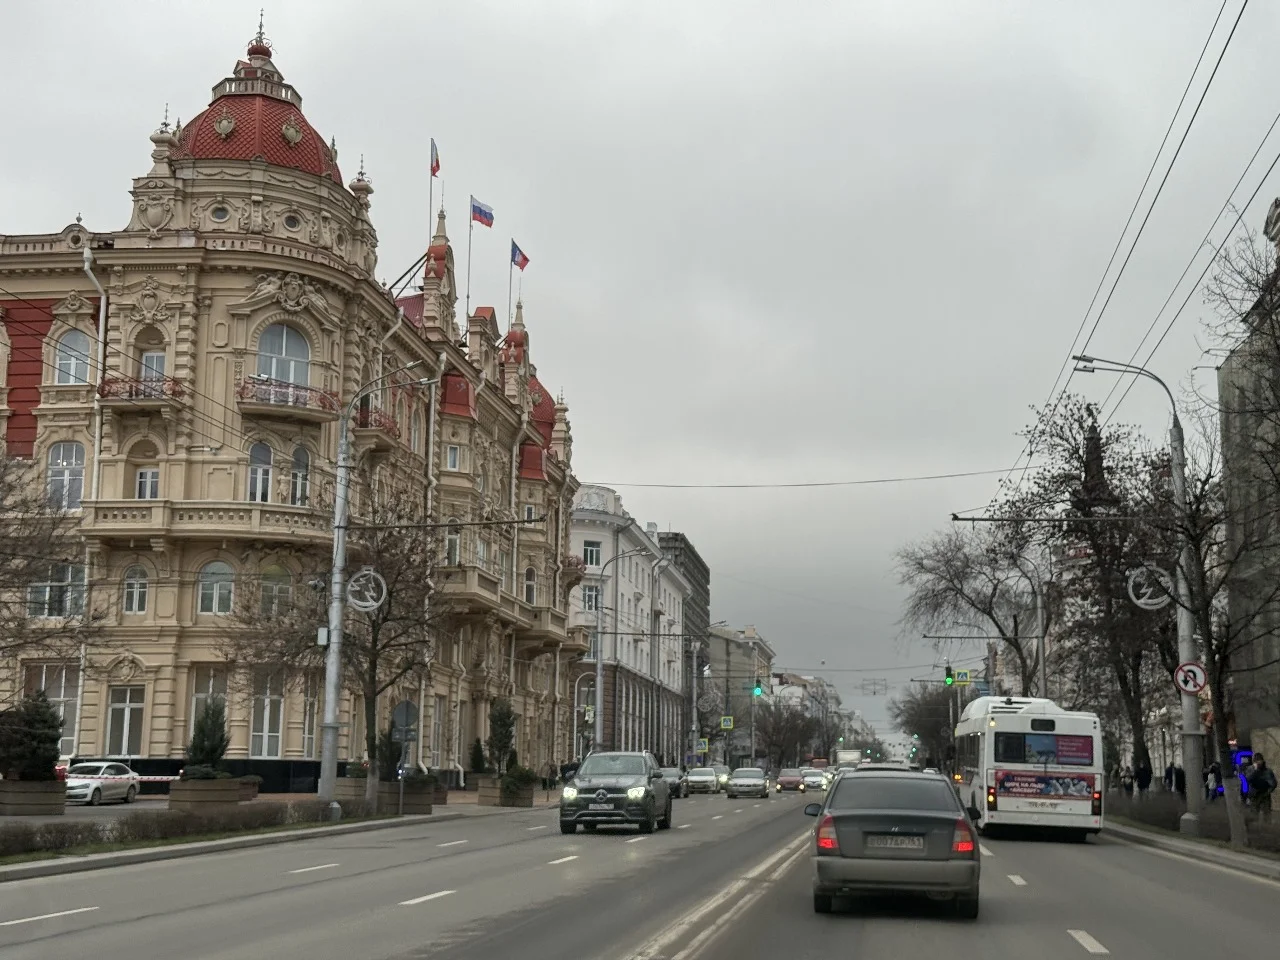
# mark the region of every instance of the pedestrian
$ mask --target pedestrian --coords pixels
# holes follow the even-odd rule
[[[1179,764],[1173,768],[1173,788],[1184,800],[1186,796],[1187,780],[1185,771]]]
[[[1249,780],[1249,791],[1252,797],[1252,803],[1261,818],[1265,821],[1269,822],[1271,818],[1272,806],[1272,797],[1277,785],[1276,776],[1266,763],[1265,758],[1260,754],[1255,754],[1253,758],[1253,767]]]
[[[1221,784],[1221,766],[1216,760],[1210,764],[1206,777],[1206,784],[1207,798],[1210,803],[1217,799],[1219,785]]]
[[[1240,782],[1240,790],[1242,799],[1247,806],[1252,800],[1249,790],[1249,783],[1253,770],[1253,755],[1245,757],[1238,767],[1238,774]]]
[[[1164,787],[1166,791],[1172,792],[1175,787],[1175,765],[1171,762],[1166,767],[1163,778]]]
[[[1123,769],[1120,779],[1121,786],[1127,797],[1132,798],[1135,784],[1132,768],[1127,764]]]
[[[1140,798],[1145,799],[1151,784],[1153,773],[1148,763],[1144,762],[1138,766],[1135,777],[1139,793]]]

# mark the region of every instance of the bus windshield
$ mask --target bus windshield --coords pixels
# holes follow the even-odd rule
[[[1055,766],[1092,766],[1094,762],[1094,739],[1088,735],[1076,735],[1012,732],[996,732],[994,739],[994,760],[998,763],[1013,763]]]

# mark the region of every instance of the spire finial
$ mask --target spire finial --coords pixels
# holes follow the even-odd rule
[[[82,224],[82,214],[78,212],[75,218],[75,222],[78,224]]]
[[[264,17],[265,9],[260,7],[260,15],[257,34],[256,35],[255,40],[260,43],[265,43],[264,28]]]
[[[257,33],[249,43],[247,53],[251,57],[256,56],[270,58],[272,51],[272,46],[264,31],[264,9],[260,8],[260,15]]]
[[[170,128],[168,120],[169,105],[166,101],[164,108],[163,118],[162,123],[158,129],[162,132],[169,132]]]
[[[366,179],[366,175],[364,165],[364,158],[363,154],[360,154],[359,167],[357,175],[357,179],[362,181]]]

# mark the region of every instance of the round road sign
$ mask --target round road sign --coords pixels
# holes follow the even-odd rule
[[[1207,671],[1202,663],[1192,661],[1182,663],[1176,668],[1174,676],[1176,685],[1181,693],[1198,694],[1207,687]]]
[[[350,578],[347,585],[347,602],[354,608],[362,612],[371,612],[380,608],[387,598],[387,585],[382,576],[370,567],[364,567]]]
[[[1161,609],[1172,601],[1174,590],[1173,581],[1168,572],[1152,564],[1148,564],[1130,571],[1127,581],[1128,593],[1133,603],[1142,609],[1152,611]]]

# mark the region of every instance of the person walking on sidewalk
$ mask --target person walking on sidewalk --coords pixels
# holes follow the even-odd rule
[[[1134,790],[1134,776],[1131,767],[1126,765],[1121,774],[1120,780],[1122,788],[1126,795],[1131,798]]]
[[[1269,767],[1261,754],[1255,754],[1253,758],[1253,769],[1249,778],[1249,791],[1252,796],[1253,805],[1258,812],[1261,819],[1270,822],[1272,806],[1272,797],[1277,785],[1277,780],[1275,774]]]

